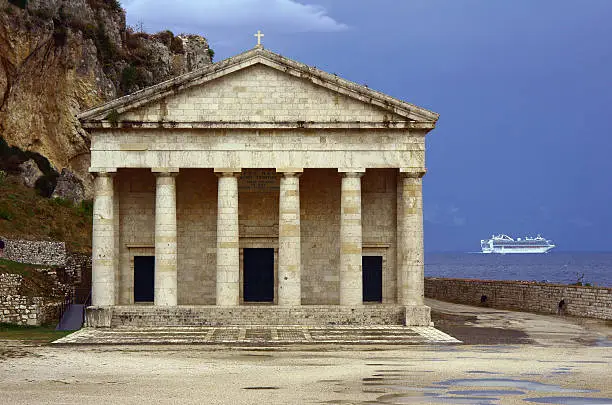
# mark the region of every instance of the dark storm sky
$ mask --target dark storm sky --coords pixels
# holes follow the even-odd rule
[[[555,242],[561,250],[612,250],[612,22],[612,0],[255,0],[124,0],[129,25],[141,22],[148,33],[170,28],[176,33],[198,33],[208,38],[217,61],[242,52],[255,45],[253,33],[260,28],[264,33],[263,43],[268,49],[442,114],[437,127],[427,137],[427,174],[424,180],[425,247],[427,251],[478,251],[480,239],[501,232],[517,236],[539,233]]]

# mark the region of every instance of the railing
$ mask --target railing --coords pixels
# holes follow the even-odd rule
[[[71,288],[69,294],[65,295],[64,299],[60,305],[59,314],[59,319],[58,326],[61,321],[65,313],[69,307],[71,305],[74,303],[75,295],[75,288]]]

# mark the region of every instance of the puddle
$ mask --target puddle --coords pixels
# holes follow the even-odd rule
[[[273,390],[280,389],[280,387],[266,386],[262,386],[258,387],[244,387],[241,389],[250,390]]]
[[[342,380],[334,379],[324,379],[322,380],[318,380],[318,382],[329,383],[342,382]]]
[[[557,385],[545,384],[533,381],[525,380],[486,378],[484,379],[457,379],[438,382],[439,385],[452,386],[486,387],[508,387],[539,392],[598,392],[595,390],[591,390],[569,389],[563,388]]]
[[[421,404],[425,402],[437,402],[451,404],[462,404],[485,405],[493,405],[500,398],[490,397],[463,397],[441,396],[434,394],[420,393],[414,392],[416,393],[400,394],[388,394],[377,398],[377,401],[384,404]]]
[[[493,372],[481,370],[469,370],[471,371],[466,371],[466,373],[475,374],[488,374],[493,375],[502,374],[498,372]]]
[[[524,401],[536,403],[552,404],[567,405],[612,405],[612,398],[601,398],[579,397],[540,397],[538,398],[525,398]]]
[[[502,395],[521,395],[526,393],[524,391],[510,390],[461,390],[457,391],[448,391],[448,394],[459,395],[469,395],[481,397],[483,396]]]

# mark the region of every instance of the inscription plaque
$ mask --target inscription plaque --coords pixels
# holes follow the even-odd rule
[[[273,169],[244,169],[241,174],[238,180],[238,188],[239,192],[278,192],[280,189],[280,175]]]

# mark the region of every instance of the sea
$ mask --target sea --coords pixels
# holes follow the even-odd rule
[[[517,280],[564,284],[572,284],[578,282],[595,286],[612,287],[612,252],[595,253],[591,252],[551,252],[544,254],[505,254],[459,253],[425,253],[425,277],[464,278],[490,280]]]

